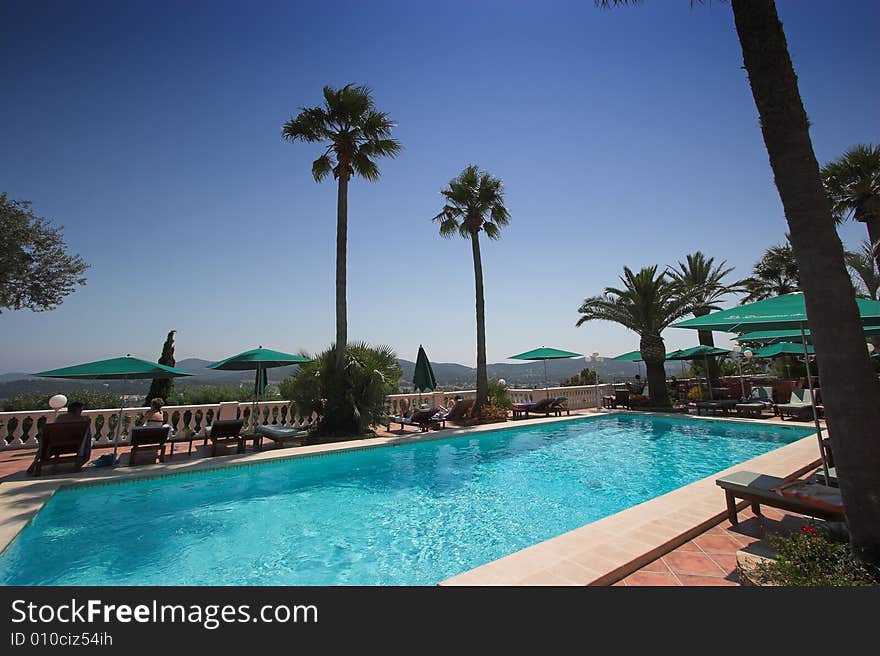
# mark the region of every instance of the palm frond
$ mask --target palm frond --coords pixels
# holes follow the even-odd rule
[[[329,155],[325,154],[314,161],[312,165],[312,174],[315,180],[319,182],[328,176],[333,170],[333,163]]]
[[[380,173],[378,166],[367,154],[359,150],[352,158],[351,165],[354,172],[368,181],[375,181],[379,179]]]

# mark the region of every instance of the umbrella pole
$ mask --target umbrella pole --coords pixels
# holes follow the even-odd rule
[[[544,365],[545,377],[545,396],[549,399],[549,379],[547,369],[547,360],[546,357],[543,361]]]
[[[819,444],[820,456],[826,483],[827,486],[831,480],[826,457],[825,448],[822,439],[822,433],[817,411],[816,406],[816,401],[813,389],[808,350],[803,321],[800,325],[803,349],[805,359],[808,387],[811,393],[811,405],[818,443]]]
[[[256,414],[258,402],[258,398],[261,381],[261,367],[258,365],[256,372],[256,376],[254,392],[254,398],[251,416],[251,432],[256,434]]]
[[[707,384],[708,392],[710,400],[714,400],[711,384],[711,380],[709,368],[708,357],[704,355],[704,361],[706,366]]]

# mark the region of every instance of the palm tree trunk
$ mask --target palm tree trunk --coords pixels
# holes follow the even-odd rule
[[[866,226],[868,231],[869,239],[876,267],[880,272],[880,216],[874,215],[865,220]]]
[[[346,296],[347,274],[347,201],[349,179],[346,174],[341,174],[338,181],[337,218],[336,269],[336,287],[335,291],[336,311],[336,349],[335,358],[337,367],[341,368],[344,363],[345,350],[347,345],[347,309]]]
[[[477,343],[476,390],[476,400],[475,405],[477,410],[488,402],[488,383],[486,353],[485,316],[483,277],[478,233],[471,233],[472,250],[474,265],[475,281]]]
[[[669,399],[666,381],[666,376],[664,364],[666,351],[664,341],[660,335],[642,335],[640,341],[640,351],[646,366],[646,374],[649,396],[654,407],[667,407],[671,405]]]
[[[880,424],[880,386],[871,369],[851,283],[845,267],[843,248],[835,228],[810,139],[808,121],[799,92],[784,33],[773,0],[731,0],[745,66],[760,119],[762,133],[790,231],[792,246],[797,260],[818,366],[826,415],[855,558],[880,565],[880,451],[877,447],[877,428]]]

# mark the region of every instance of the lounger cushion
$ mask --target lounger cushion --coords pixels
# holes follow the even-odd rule
[[[308,431],[304,429],[299,429],[286,427],[262,425],[258,427],[256,432],[272,440],[281,441],[308,436]]]

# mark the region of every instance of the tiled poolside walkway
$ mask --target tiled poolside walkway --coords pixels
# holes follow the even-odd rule
[[[727,520],[652,562],[614,584],[627,586],[739,586],[736,557],[737,551],[756,542],[770,533],[784,533],[798,530],[809,522],[807,517],[762,506],[763,517],[756,517],[749,508],[739,512],[740,523],[735,527]]]

